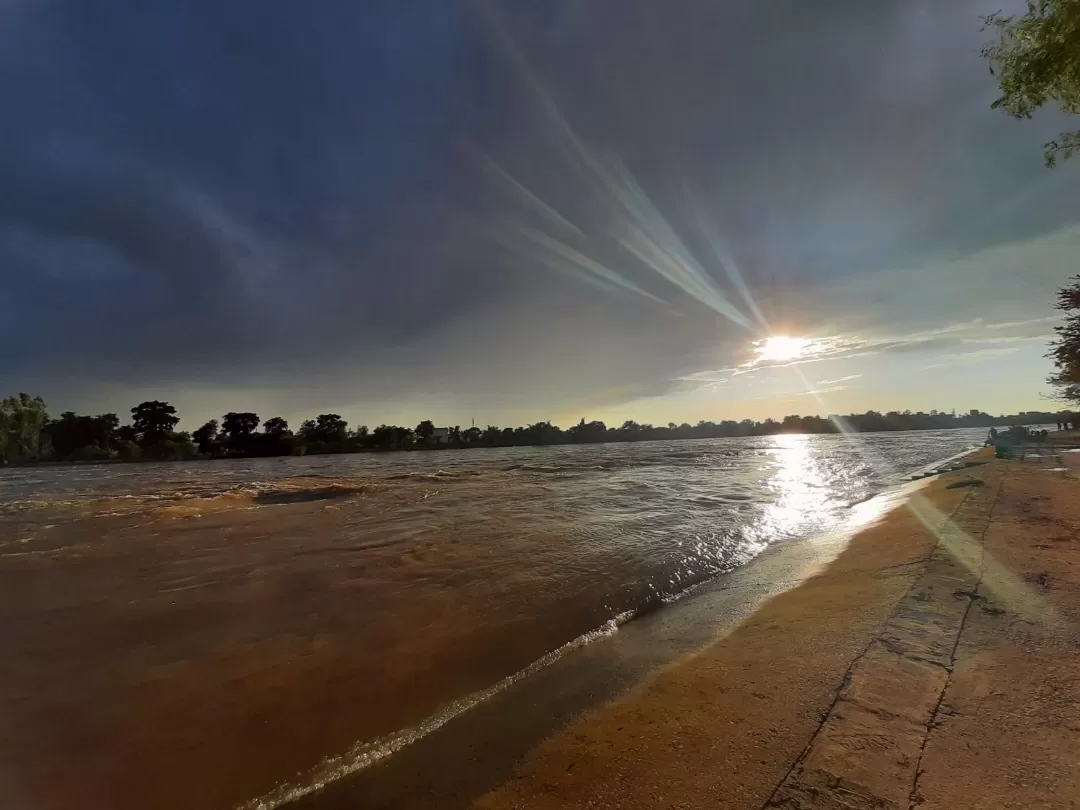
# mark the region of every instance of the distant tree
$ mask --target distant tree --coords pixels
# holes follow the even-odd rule
[[[113,441],[119,425],[119,420],[116,414],[110,413],[93,416],[78,415],[69,411],[62,414],[59,419],[49,421],[43,428],[43,435],[47,437],[51,444],[55,458],[62,460],[76,455],[83,460],[106,458],[110,456]]]
[[[91,444],[78,449],[70,453],[66,456],[66,460],[73,461],[101,461],[110,459],[112,454],[109,448],[99,446],[95,444]]]
[[[11,416],[7,409],[6,402],[0,402],[0,465],[6,465],[9,460],[9,455],[12,442],[11,439]]]
[[[1058,337],[1051,345],[1049,356],[1053,361],[1057,371],[1048,378],[1048,382],[1057,389],[1058,395],[1061,399],[1072,402],[1080,402],[1080,275],[1071,279],[1072,283],[1059,292],[1056,308],[1065,312],[1064,324],[1054,327]]]
[[[17,462],[32,462],[40,459],[42,448],[42,432],[48,420],[45,402],[41,397],[32,397],[24,393],[9,397],[0,401],[0,463]]]
[[[197,449],[187,432],[174,432],[169,434],[163,439],[142,449],[142,458],[165,461],[177,461],[186,460],[196,457]]]
[[[328,450],[340,451],[345,449],[345,444],[348,437],[347,423],[339,414],[321,414],[314,420],[305,420],[302,424],[298,434],[308,445],[313,452],[324,452]]]
[[[316,426],[321,439],[329,444],[342,444],[346,440],[348,433],[347,421],[337,414],[322,414],[316,417]]]
[[[414,440],[414,432],[408,428],[397,426],[392,429],[393,431],[395,446],[400,449],[408,447],[412,445]]]
[[[144,448],[168,439],[169,434],[173,431],[179,422],[175,407],[166,402],[157,400],[144,402],[131,409],[132,417],[132,426],[138,436],[139,442]]]
[[[520,428],[514,431],[515,443],[529,445],[549,445],[559,443],[563,438],[563,432],[549,421],[532,424],[524,428]]]
[[[218,424],[217,420],[211,419],[199,428],[192,434],[192,438],[201,453],[208,454],[214,453],[217,448],[218,430]]]
[[[371,436],[373,446],[380,449],[390,449],[393,445],[395,441],[394,428],[384,424],[375,428]]]
[[[123,441],[137,443],[139,436],[138,432],[133,425],[121,425],[115,432],[114,440],[118,442]]]
[[[263,424],[263,432],[269,437],[276,439],[280,439],[285,437],[291,435],[287,421],[281,417],[273,417],[266,420]]]
[[[424,420],[418,424],[414,432],[417,440],[425,444],[429,443],[434,434],[435,428],[434,423],[429,420]]]
[[[462,439],[465,444],[470,445],[478,444],[482,439],[483,433],[480,428],[473,426],[462,432]]]
[[[1052,102],[1067,114],[1080,114],[1080,3],[1075,0],[1028,0],[1026,13],[1022,15],[993,14],[985,18],[986,27],[997,32],[998,39],[984,47],[983,53],[997,77],[1002,94],[991,106],[1018,118],[1031,118],[1036,110]],[[1080,148],[1080,130],[1065,133],[1044,145],[1046,166],[1054,166],[1059,157],[1066,160]]]
[[[250,440],[249,455],[264,456],[273,456],[290,455],[296,453],[298,448],[303,447],[302,452],[306,452],[306,447],[294,437],[293,433],[289,428],[288,422],[283,417],[272,417],[263,422],[263,430],[261,434],[255,433]]]
[[[413,431],[407,428],[396,426],[391,426],[383,424],[374,429],[371,435],[371,443],[373,447],[384,450],[401,449],[412,445]]]
[[[357,452],[367,449],[371,446],[372,442],[371,434],[369,428],[365,425],[361,425],[353,430],[348,432],[346,436],[345,446],[348,451],[353,452]]]
[[[236,454],[250,454],[254,448],[253,437],[260,424],[258,415],[251,412],[230,412],[224,415],[221,424],[221,430],[223,442],[228,452]]]
[[[603,442],[608,440],[608,431],[604,422],[600,421],[594,421],[587,423],[582,417],[581,421],[567,432],[571,440],[576,443],[590,443]]]
[[[142,449],[135,441],[128,439],[118,439],[115,444],[118,458],[122,460],[129,461],[138,460],[142,454]]]

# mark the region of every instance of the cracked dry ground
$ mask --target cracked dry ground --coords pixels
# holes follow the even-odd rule
[[[662,671],[628,697],[587,714],[524,758],[515,779],[478,801],[479,808],[758,808],[874,810],[960,810],[964,808],[1080,808],[1080,454],[1051,447],[1039,458],[988,464],[942,477],[878,525],[861,533],[826,571],[766,604],[752,619],[709,648]]]

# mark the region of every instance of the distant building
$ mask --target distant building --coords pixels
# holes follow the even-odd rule
[[[433,444],[445,444],[449,442],[450,432],[450,428],[446,427],[436,427],[431,437]]]

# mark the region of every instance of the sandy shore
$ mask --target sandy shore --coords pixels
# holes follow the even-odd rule
[[[475,803],[478,808],[846,808],[1060,808],[1080,806],[1080,709],[1080,456],[1058,443],[1023,461],[997,461],[940,477],[878,525],[858,535],[826,571],[770,601],[732,633],[703,650],[660,671],[624,698],[588,712],[525,756],[513,778]]]

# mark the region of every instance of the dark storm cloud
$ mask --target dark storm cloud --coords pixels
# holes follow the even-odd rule
[[[73,408],[96,383],[173,394],[188,387],[290,391],[266,407],[296,408],[411,398],[479,400],[492,420],[503,410],[612,402],[661,393],[679,377],[730,362],[728,343],[752,339],[762,319],[783,325],[836,317],[834,292],[884,269],[950,259],[1057,230],[1076,221],[1076,175],[1043,173],[1039,144],[1058,122],[1016,124],[988,110],[994,87],[978,57],[980,16],[1001,3],[914,0],[806,2],[446,2],[80,2],[4,4],[0,91],[6,121],[0,136],[0,295],[5,352],[0,364],[3,387],[40,387]],[[903,333],[905,314],[883,303],[872,310],[887,334]]]
[[[21,42],[6,52],[3,93],[9,115],[0,166],[5,194],[0,206],[8,293],[25,316],[18,325],[38,332],[38,351],[56,356],[97,349],[105,367],[165,377],[179,365],[215,372],[243,362],[269,366],[289,356],[331,359],[348,337],[399,337],[424,323],[440,270],[425,260],[423,240],[437,239],[446,221],[435,220],[423,198],[425,186],[446,169],[440,151],[457,126],[451,100],[440,96],[428,78],[460,63],[450,18],[432,6],[424,15],[352,10],[357,4],[323,4],[320,15],[296,14],[294,4],[173,3],[95,5],[60,3],[8,7],[17,19]]]

